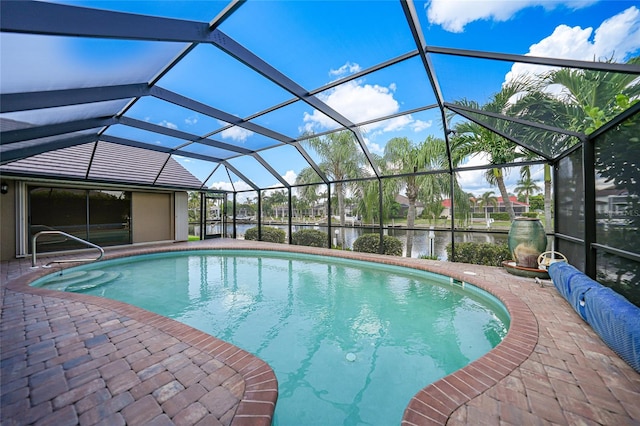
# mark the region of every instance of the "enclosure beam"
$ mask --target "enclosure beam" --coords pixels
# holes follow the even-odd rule
[[[196,159],[218,163],[225,161],[225,160],[215,157],[170,148],[138,141],[109,135],[100,135],[100,141],[118,144],[133,147],[169,154],[173,154]]]
[[[327,116],[353,133],[370,165],[377,176],[379,175],[379,171],[375,162],[372,157],[360,132],[354,123],[307,91],[302,87],[275,68],[251,52],[239,43],[221,31],[217,29],[212,32],[213,35],[211,43],[222,51],[226,53],[271,81],[309,105]]]
[[[591,61],[583,61],[579,60],[523,55],[481,51],[431,46],[424,46],[425,50],[430,53],[450,55],[502,61],[523,63],[539,65],[546,65],[554,67],[585,69],[597,71],[622,73],[631,74],[640,74],[640,66],[631,64]]]
[[[228,170],[230,170],[255,190],[259,190],[259,187],[251,180],[226,161],[222,161],[222,162]]]
[[[43,153],[54,150],[61,149],[93,142],[96,142],[96,135],[90,134],[92,135],[84,135],[67,137],[41,143],[34,145],[33,144],[26,146],[14,146],[0,150],[0,164],[4,164]]]
[[[261,190],[257,188],[257,216],[258,236],[258,240],[261,241],[262,239],[262,199]]]
[[[234,190],[233,195],[233,203],[232,207],[233,219],[233,229],[232,236],[233,234],[233,239],[237,239],[237,194]]]
[[[534,148],[523,142],[517,139],[516,139],[504,132],[495,128],[495,127],[481,121],[471,115],[467,112],[450,106],[450,109],[462,116],[475,123],[493,132],[507,140],[528,150],[548,160],[552,160],[552,157],[535,148]]]
[[[414,4],[412,0],[401,0],[401,4],[410,30],[419,52],[419,55],[438,104],[440,111],[448,160],[449,170],[453,170],[453,163],[446,118],[444,104],[444,98],[431,60],[427,55],[425,48],[426,44],[423,33],[420,26],[420,22]]]
[[[162,126],[144,121],[122,116],[116,120],[119,124],[169,136],[179,139],[201,144],[242,154],[252,154],[254,151],[234,145],[201,137],[197,135],[182,131]]]
[[[592,244],[596,243],[596,200],[595,157],[595,147],[594,140],[589,137],[583,142],[583,173],[584,195],[584,221],[585,225],[584,239],[585,261],[585,274],[595,280],[596,278],[596,251]]]
[[[288,244],[292,245],[292,189],[289,185],[288,190]]]
[[[15,130],[11,130],[0,133],[0,144],[5,145],[27,141],[33,141],[34,139],[45,138],[60,135],[68,134],[80,131],[104,127],[116,122],[115,118],[111,117],[99,117],[94,118],[61,123],[38,126]],[[91,136],[97,140],[97,132]]]
[[[331,206],[331,186],[328,182],[327,185],[327,220],[328,248],[332,249],[332,233]]]
[[[149,86],[145,83],[132,84],[72,89],[41,91],[33,92],[9,93],[0,95],[0,112],[4,113],[74,105],[139,97],[144,96],[149,94]]]
[[[257,153],[255,153],[251,155],[254,158],[273,176],[286,188],[290,188],[290,185],[276,170],[266,161]]]
[[[248,122],[238,117],[218,109],[162,88],[158,86],[154,86],[149,93],[157,98],[208,116],[262,135],[281,142],[290,144],[296,141],[289,137],[251,122]]]
[[[514,123],[547,131],[576,137],[581,140],[586,136],[584,133],[571,131],[553,126],[546,125],[515,117],[510,117],[503,114],[495,113],[488,111],[481,110],[461,105],[446,102],[445,106],[458,114],[458,110],[465,111]]]
[[[210,42],[213,36],[208,23],[103,10],[36,1],[7,1],[2,3],[2,14],[0,14],[0,29],[5,32],[81,37],[159,41],[184,42]]]
[[[379,213],[379,248],[378,250],[379,254],[384,254],[384,232],[383,209],[383,189],[384,191],[382,179],[378,179],[379,191],[378,203]]]

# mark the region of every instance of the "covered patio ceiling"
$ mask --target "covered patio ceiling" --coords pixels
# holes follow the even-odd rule
[[[4,175],[56,178],[199,190],[214,188],[235,191],[291,187],[301,169],[311,167],[317,175],[317,183],[332,183],[319,165],[322,157],[304,141],[339,131],[349,131],[366,159],[372,178],[383,177],[374,159],[392,137],[406,137],[417,142],[433,136],[450,143],[452,123],[468,121],[483,125],[530,153],[536,161],[553,161],[588,137],[556,122],[532,121],[462,105],[461,99],[483,104],[507,82],[520,75],[540,73],[556,67],[640,75],[640,66],[624,63],[640,50],[640,11],[629,2],[584,2],[584,8],[560,2],[555,6],[520,5],[531,13],[511,10],[507,19],[496,10],[485,16],[468,11],[458,2],[459,19],[441,7],[448,2],[407,0],[371,2],[352,1],[318,2],[271,1],[191,2],[65,2],[3,1],[0,7],[1,50],[0,171]],[[572,32],[596,49],[580,51],[575,38],[566,45],[575,49],[543,49],[561,40],[558,31]],[[177,163],[190,172],[194,179],[175,176]],[[617,40],[610,51],[599,47],[607,37]],[[545,143],[564,134],[563,145]],[[454,168],[451,162],[445,172],[464,170],[469,164]],[[524,128],[538,137],[522,139]],[[500,130],[491,125],[497,120],[506,124]],[[58,161],[42,156],[55,151]],[[64,158],[73,158],[73,172]],[[120,173],[128,167],[140,173]],[[37,167],[39,157],[47,167]],[[621,114],[637,113],[637,107]]]

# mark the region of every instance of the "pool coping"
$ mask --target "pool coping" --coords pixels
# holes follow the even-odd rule
[[[374,262],[417,269],[441,274],[478,287],[497,297],[507,307],[511,320],[510,327],[503,341],[485,355],[453,373],[426,386],[411,399],[403,414],[402,425],[422,425],[445,424],[456,409],[481,394],[507,376],[531,355],[538,340],[538,324],[534,314],[525,303],[507,289],[489,287],[482,276],[465,273],[464,268],[442,270],[442,262],[299,246],[226,240],[223,244],[189,243],[126,248],[107,252],[104,258],[109,259],[164,252],[196,250],[259,250],[302,253]],[[173,320],[124,303],[77,293],[67,293],[28,286],[30,282],[46,274],[51,274],[51,270],[37,269],[6,283],[6,288],[14,291],[94,304],[116,311],[174,336],[184,342],[209,353],[241,374],[245,381],[245,391],[231,424],[236,425],[271,424],[277,400],[277,379],[270,366],[262,360],[237,347],[191,327]],[[63,268],[74,266],[66,264]]]

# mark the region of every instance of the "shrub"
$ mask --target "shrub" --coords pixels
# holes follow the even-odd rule
[[[490,213],[490,217],[496,221],[509,221],[510,219],[509,214],[506,212],[493,212],[495,213]]]
[[[274,227],[262,226],[262,237],[261,241],[279,243],[284,243],[286,234],[283,230]],[[246,230],[245,235],[245,240],[258,240],[258,227],[253,227]]]
[[[419,259],[430,260],[439,260],[438,256],[436,255],[435,255],[422,254],[418,256]]]
[[[358,252],[373,253],[379,253],[379,247],[380,239],[379,234],[364,234],[356,239],[353,245],[353,250]],[[383,254],[387,255],[400,256],[402,255],[402,250],[403,246],[401,241],[397,238],[385,235],[383,238]]]
[[[453,262],[458,262],[492,266],[501,266],[502,261],[508,260],[512,260],[511,254],[506,243],[500,244],[485,243],[465,242],[455,243],[455,257],[452,256],[451,249],[451,244],[447,245],[446,250],[449,260]]]
[[[520,216],[524,217],[533,218],[538,218],[538,213],[534,212],[524,212],[520,213]]]
[[[295,245],[315,247],[327,247],[328,239],[328,234],[319,230],[309,229],[298,231],[292,234],[292,244]]]

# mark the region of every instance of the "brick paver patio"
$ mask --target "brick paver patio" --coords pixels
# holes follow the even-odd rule
[[[31,270],[28,258],[2,263],[2,311],[0,331],[0,419],[3,425],[117,425],[121,424],[184,425],[265,425],[271,422],[277,396],[277,380],[268,365],[244,351],[187,326],[125,304],[75,293],[63,293],[28,287],[30,280],[51,271]],[[506,339],[490,353],[461,370],[426,387],[408,403],[403,424],[523,425],[528,424],[640,424],[640,375],[611,351],[568,305],[548,280],[542,287],[534,281],[509,275],[503,269],[441,262],[258,243],[260,249],[284,249],[376,260],[439,272],[489,290],[503,301],[511,313],[512,323]],[[150,251],[201,248],[251,248],[257,244],[235,240],[210,240],[201,242],[158,245],[107,250],[107,258]]]

